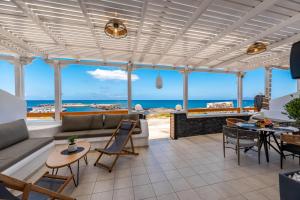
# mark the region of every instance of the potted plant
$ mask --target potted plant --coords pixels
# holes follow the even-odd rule
[[[72,136],[68,137],[68,152],[73,152],[77,151],[77,146],[76,142],[77,136]]]
[[[297,98],[293,99],[284,106],[286,107],[284,107],[289,117],[290,118],[295,120],[295,125],[298,127],[300,127],[300,98]]]

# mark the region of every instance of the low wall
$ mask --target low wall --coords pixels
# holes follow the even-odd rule
[[[170,120],[170,137],[173,139],[177,139],[181,137],[185,137],[199,135],[209,134],[222,132],[222,128],[226,123],[226,118],[232,117],[247,120],[249,120],[251,114],[247,113],[228,113],[230,114],[222,113],[198,115],[191,115],[187,116],[187,114],[182,112],[173,112],[175,113],[171,113]]]

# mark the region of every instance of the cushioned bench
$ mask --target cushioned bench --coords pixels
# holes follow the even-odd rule
[[[53,141],[53,138],[30,138],[10,146],[0,151],[0,171],[2,171],[6,169],[20,161],[45,146]]]
[[[53,147],[53,137],[33,138],[29,138],[28,130],[24,119],[20,119],[9,123],[0,124],[0,172],[5,174],[14,176],[17,173],[16,177],[20,178],[24,178],[34,171],[39,167],[43,165],[44,161],[38,163],[34,162],[46,159],[34,157],[41,154],[50,149],[51,143]]]
[[[77,136],[78,139],[85,139],[93,143],[99,142],[103,142],[107,141],[114,132],[119,124],[121,120],[126,119],[134,120],[138,121],[137,127],[135,128],[133,138],[136,146],[148,146],[148,128],[147,121],[140,119],[138,114],[114,115],[104,115],[100,114],[98,115],[91,115],[69,116],[67,115],[63,116],[62,121],[61,130],[53,136],[57,144],[61,144],[66,143],[65,141],[71,136]],[[94,147],[99,147],[97,143]]]
[[[105,137],[110,136],[114,133],[116,129],[100,129],[98,130],[92,130],[78,131],[66,132],[62,132],[58,134],[57,133],[54,137],[55,140],[64,140],[69,138],[67,137],[73,136],[77,136],[77,138],[86,138],[101,137]],[[141,133],[141,129],[139,128],[135,128],[133,134],[139,134]]]

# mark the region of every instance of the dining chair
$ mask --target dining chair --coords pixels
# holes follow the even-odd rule
[[[226,122],[227,126],[232,127],[236,127],[236,123],[243,122],[247,122],[245,120],[237,118],[226,118]]]
[[[261,147],[260,143],[259,134],[257,131],[247,130],[236,128],[238,127],[223,126],[223,149],[224,159],[225,157],[225,150],[226,148],[230,148],[235,150],[238,157],[238,165],[240,165],[240,150],[243,149],[250,149],[256,151],[252,148],[257,145],[258,151],[257,149],[258,155],[258,162],[260,165],[260,151]]]
[[[300,135],[296,135],[282,134],[280,139],[281,141],[280,149],[281,153],[280,166],[282,170],[283,166],[283,159],[287,157],[288,156],[299,157],[299,166],[300,164]],[[288,152],[291,154],[284,154],[284,152]]]

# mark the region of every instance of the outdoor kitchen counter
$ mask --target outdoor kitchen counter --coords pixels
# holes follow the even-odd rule
[[[170,118],[170,137],[173,139],[177,139],[181,137],[186,137],[190,136],[207,134],[218,133],[222,133],[222,128],[226,123],[226,118],[231,117],[238,118],[246,120],[250,120],[249,119],[253,113],[222,113],[200,114],[188,114],[188,115],[184,112],[172,112]]]

